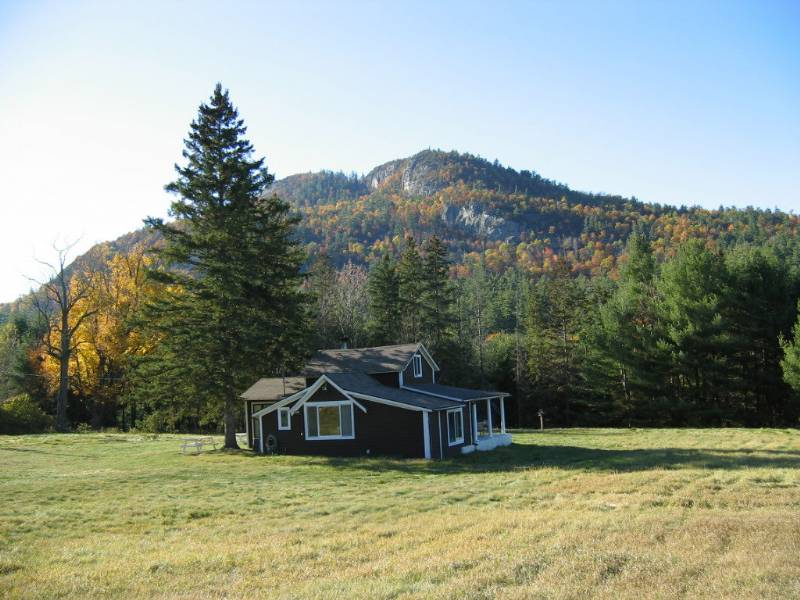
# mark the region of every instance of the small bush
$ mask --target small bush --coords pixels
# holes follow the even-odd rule
[[[89,433],[93,432],[93,429],[90,424],[86,423],[80,423],[76,426],[75,431],[77,433]]]
[[[0,404],[0,434],[42,433],[53,428],[53,418],[45,413],[38,404],[27,394],[22,394],[10,398]]]

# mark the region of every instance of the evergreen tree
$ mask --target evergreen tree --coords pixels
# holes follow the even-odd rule
[[[800,317],[799,317],[793,328],[791,340],[781,339],[781,344],[784,354],[781,365],[784,380],[796,393],[800,393]],[[800,314],[800,303],[798,303],[798,314]]]
[[[731,337],[731,376],[724,382],[735,401],[727,417],[740,423],[777,425],[788,420],[791,414],[790,393],[784,382],[780,363],[782,354],[779,338],[790,333],[795,316],[795,296],[788,266],[769,249],[742,245],[727,253],[726,264],[729,282],[726,300],[727,332]]]
[[[208,411],[218,411],[224,420],[226,448],[237,448],[235,433],[240,414],[239,394],[262,375],[282,373],[301,347],[305,300],[300,288],[300,270],[304,257],[293,237],[297,218],[290,215],[288,204],[275,196],[261,197],[273,178],[265,169],[263,159],[252,159],[253,147],[245,137],[246,129],[227,93],[218,83],[208,104],[202,104],[185,143],[186,166],[175,166],[178,178],[165,188],[179,197],[171,204],[170,214],[177,220],[173,223],[151,218],[146,221],[163,235],[166,243],[160,253],[170,267],[153,273],[157,280],[169,286],[170,297],[150,304],[147,316],[158,343],[158,386],[163,394],[205,403]]]
[[[555,421],[566,424],[572,424],[575,418],[580,416],[579,408],[586,393],[584,370],[586,356],[585,339],[585,329],[587,322],[587,294],[578,281],[570,276],[569,266],[564,260],[559,260],[552,275],[541,279],[535,284],[532,295],[527,330],[527,343],[533,398]]]
[[[424,338],[434,352],[441,350],[451,335],[451,331],[453,320],[452,310],[453,300],[453,292],[449,277],[449,262],[447,256],[447,249],[438,237],[434,235],[424,245],[425,256],[423,266],[424,272],[422,301],[422,312],[421,325]]]
[[[659,318],[663,320],[665,328],[662,347],[669,354],[672,373],[668,383],[673,391],[676,411],[681,409],[681,403],[691,414],[674,414],[679,423],[688,418],[700,423],[717,423],[727,407],[726,381],[730,374],[729,368],[730,342],[725,316],[726,280],[725,265],[722,255],[708,250],[702,240],[689,240],[680,247],[675,258],[664,265],[658,285],[659,301]]]
[[[616,379],[619,393],[613,395],[617,398],[616,405],[620,417],[629,423],[633,420],[669,420],[669,415],[658,409],[665,409],[660,390],[665,375],[664,358],[658,348],[660,333],[656,311],[657,299],[655,287],[656,267],[650,243],[642,235],[634,234],[629,239],[626,249],[626,260],[620,269],[620,276],[617,288],[612,297],[599,310],[602,332],[598,342],[612,363],[610,376]]]
[[[338,343],[334,313],[334,301],[333,292],[337,277],[337,272],[329,256],[325,254],[319,254],[315,258],[309,269],[305,287],[310,296],[309,300],[312,304],[312,311],[314,318],[314,327],[311,339],[312,345],[316,348],[325,348],[336,347]]]
[[[400,341],[404,343],[421,341],[422,331],[423,294],[425,289],[423,262],[418,250],[414,237],[408,236],[405,241],[405,246],[398,267],[398,282],[400,317]]]
[[[369,273],[368,285],[369,305],[368,333],[372,342],[377,345],[384,345],[396,343],[399,338],[400,309],[399,304],[399,281],[397,271],[397,266],[387,252]]]

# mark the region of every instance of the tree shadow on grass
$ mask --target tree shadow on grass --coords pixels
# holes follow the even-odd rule
[[[317,458],[336,468],[380,472],[404,472],[412,474],[451,474],[504,472],[537,468],[571,469],[583,471],[614,472],[632,472],[656,469],[710,469],[733,470],[749,468],[768,468],[777,469],[800,468],[800,451],[785,450],[723,449],[652,448],[642,449],[602,449],[572,446],[521,445],[514,444],[484,453],[477,453],[440,461],[426,461],[379,457],[354,459],[336,458]]]

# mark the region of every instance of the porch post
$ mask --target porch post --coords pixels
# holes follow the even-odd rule
[[[471,420],[473,431],[473,444],[477,445],[478,437],[477,412],[477,403],[473,402],[470,403],[471,409]]]
[[[263,423],[263,415],[259,415],[259,431],[260,451],[263,455],[264,453],[264,446]]]
[[[500,396],[500,403],[501,425],[501,434],[506,434],[506,425],[504,405],[504,397]]]
[[[491,399],[487,398],[486,402],[487,406],[487,421],[489,437],[493,436],[492,435],[492,422],[491,403]]]

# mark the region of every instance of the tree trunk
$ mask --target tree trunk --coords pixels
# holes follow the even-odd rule
[[[60,339],[61,347],[60,360],[59,387],[56,406],[56,430],[60,432],[66,432],[69,428],[66,412],[69,382],[69,366],[71,337],[69,334],[69,328],[68,313],[62,310],[61,321],[61,334]]]
[[[237,408],[237,403],[230,398],[226,398],[225,402],[224,413],[225,438],[224,447],[226,449],[231,449],[240,450],[236,438],[236,428],[238,419]]]

